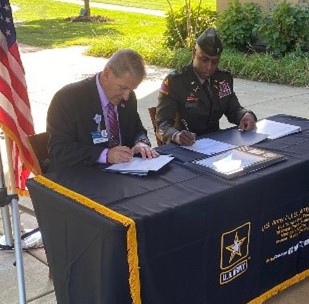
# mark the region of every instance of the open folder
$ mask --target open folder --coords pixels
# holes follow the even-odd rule
[[[294,125],[283,123],[265,119],[262,120],[256,123],[256,128],[257,126],[256,132],[259,133],[267,134],[269,139],[275,139],[295,133],[296,133],[301,131],[301,127]]]
[[[220,154],[211,157],[198,160],[192,162],[193,166],[197,166],[197,167],[225,178],[229,179],[246,174],[250,172],[258,170],[276,163],[285,160],[286,158],[284,155],[267,150],[248,146],[242,146]]]
[[[124,174],[128,174],[142,176],[148,175],[149,171],[157,171],[170,162],[174,157],[173,157],[169,155],[161,155],[157,157],[150,159],[145,159],[137,157],[134,157],[131,161],[124,163],[114,164],[104,169],[106,171],[115,172]]]

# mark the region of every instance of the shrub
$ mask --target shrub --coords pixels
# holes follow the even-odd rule
[[[230,70],[234,77],[266,82],[283,84],[304,87],[308,87],[309,83],[309,73],[303,71],[309,71],[309,54],[304,52],[298,54],[290,53],[283,57],[275,58],[270,54],[263,54],[259,53],[249,54],[244,54],[236,50],[226,49],[222,54],[220,62],[220,67]]]
[[[294,51],[305,47],[309,39],[309,5],[292,5],[287,2],[282,2],[273,8],[260,24],[259,29],[267,46],[267,49],[276,55],[283,55],[287,52]]]
[[[222,13],[218,20],[217,25],[221,35],[222,41],[224,45],[230,47],[243,51],[248,48],[257,41],[257,37],[255,29],[258,23],[261,18],[261,8],[258,4],[252,3],[248,3],[242,4],[237,0],[229,3],[227,9]]]
[[[217,18],[217,14],[216,12],[204,7],[192,6],[188,12],[186,4],[185,6],[168,11],[166,19],[167,24],[167,28],[164,34],[165,38],[165,42],[166,46],[173,48],[182,47],[186,47],[191,48],[197,37],[209,26],[213,26]],[[193,37],[190,37],[190,33],[187,31],[191,31]]]

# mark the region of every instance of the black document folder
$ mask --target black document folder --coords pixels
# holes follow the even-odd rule
[[[268,135],[266,134],[257,133],[254,131],[241,131],[236,128],[231,128],[229,129],[221,130],[216,132],[210,133],[208,133],[206,137],[219,141],[237,146],[247,146],[256,144],[266,139]]]
[[[259,170],[263,168],[284,160],[287,158],[284,155],[267,150],[262,149],[248,146],[242,146],[220,154],[211,157],[193,161],[192,164],[198,168],[202,168],[202,169],[225,178],[230,179],[246,174],[253,171]]]

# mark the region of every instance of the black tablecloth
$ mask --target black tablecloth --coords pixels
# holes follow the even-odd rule
[[[133,303],[154,304],[245,303],[255,299],[261,301],[287,286],[309,275],[309,120],[279,114],[271,119],[302,126],[303,132],[272,141],[266,140],[256,146],[274,150],[287,156],[287,161],[230,181],[198,170],[185,163],[173,162],[157,173],[142,178],[103,172],[100,167],[90,168],[78,167],[29,180],[28,186],[42,233],[50,266],[54,276],[55,289],[58,303],[103,303],[114,304]]]

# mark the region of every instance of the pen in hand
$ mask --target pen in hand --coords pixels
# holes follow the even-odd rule
[[[186,131],[190,132],[189,129],[188,125],[185,119],[181,119],[181,121],[183,124],[186,130]]]
[[[188,125],[188,124],[185,119],[181,119],[181,121],[185,129],[186,130],[180,131],[178,135],[177,142],[181,145],[192,145],[195,141],[195,133],[190,132]]]

